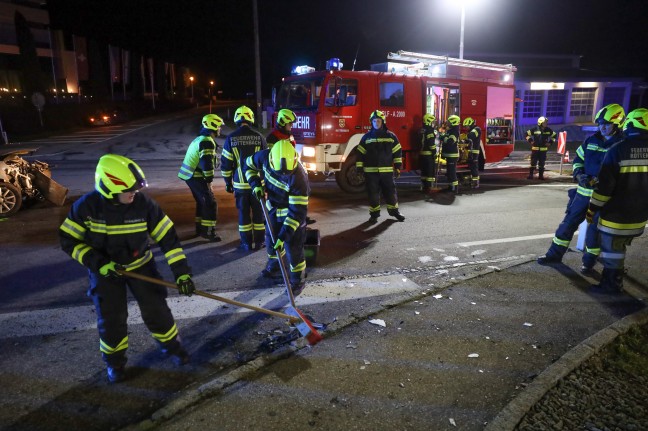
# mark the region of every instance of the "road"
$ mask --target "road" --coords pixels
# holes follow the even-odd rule
[[[281,309],[286,303],[281,286],[258,276],[265,262],[264,252],[246,253],[238,251],[237,217],[232,196],[224,192],[224,184],[216,178],[214,190],[217,197],[221,243],[211,244],[192,238],[194,202],[186,186],[175,176],[187,145],[195,135],[201,110],[102,130],[97,136],[71,136],[20,144],[40,146],[35,158],[53,164],[53,178],[70,189],[68,203],[59,209],[45,204],[22,210],[16,216],[1,223],[0,321],[3,328],[0,347],[4,353],[0,361],[0,383],[3,387],[0,427],[14,424],[11,429],[70,429],[71,424],[89,429],[117,428],[143,419],[178,395],[183,388],[231,371],[261,355],[270,344],[291,332],[284,322],[198,297],[184,298],[171,291],[169,302],[193,359],[191,366],[178,370],[158,356],[135,306],[129,306],[131,379],[138,383],[134,386],[108,387],[97,347],[94,313],[85,294],[87,272],[58,248],[57,231],[73,200],[92,188],[95,162],[104,152],[116,152],[137,160],[147,176],[150,192],[176,224],[199,289],[263,307]],[[418,193],[419,177],[408,173],[397,181],[401,212],[408,218],[401,224],[384,215],[378,224],[369,226],[366,197],[342,193],[332,180],[312,184],[309,212],[322,236],[316,264],[308,271],[307,287],[297,302],[317,322],[332,325],[343,316],[361,315],[395,299],[446,286],[456,278],[466,278],[492,268],[528,261],[545,251],[564,210],[569,179],[551,173],[549,182],[527,182],[524,155],[520,154],[487,170],[482,176],[482,188],[453,197],[443,193],[428,198]],[[156,250],[163,276],[171,280],[170,272]],[[56,425],[46,419],[53,414],[61,423]]]

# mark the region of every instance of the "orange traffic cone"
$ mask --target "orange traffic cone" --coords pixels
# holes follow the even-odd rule
[[[569,163],[570,159],[569,161],[569,151],[566,151],[564,155],[563,156],[563,163]]]

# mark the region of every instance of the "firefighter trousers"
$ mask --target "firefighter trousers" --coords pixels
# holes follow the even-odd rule
[[[547,150],[546,148],[543,150],[532,150],[531,154],[530,163],[530,173],[532,174],[534,169],[538,168],[539,174],[542,176],[545,170],[545,165],[547,154]]]
[[[371,216],[376,217],[380,214],[380,199],[381,193],[386,202],[388,211],[389,213],[393,212],[398,209],[398,204],[396,188],[393,173],[391,172],[374,173],[374,172],[369,173],[365,172],[366,187],[369,203],[369,212]]]
[[[458,157],[450,157],[446,156],[446,176],[448,183],[450,187],[455,188],[458,186],[457,167]]]
[[[263,214],[260,202],[253,196],[251,191],[247,191],[235,190],[234,194],[235,196],[236,207],[238,211],[238,225],[241,243],[250,246],[254,243],[257,248],[263,243],[265,235],[265,226],[263,220]]]
[[[196,202],[195,222],[196,224],[196,234],[201,235],[207,235],[214,231],[217,221],[217,204],[210,184],[201,178],[192,178],[185,181],[191,192]]]
[[[420,156],[421,183],[423,190],[429,190],[432,186],[436,179],[436,153],[433,153],[433,155],[424,155]]]
[[[304,247],[306,236],[306,224],[304,223],[298,227],[289,240],[285,241],[284,248],[289,266],[289,280],[292,285],[297,284],[302,282],[305,278],[306,266]],[[277,217],[275,207],[268,212],[270,220],[266,221],[271,224],[266,230],[265,238],[267,251],[269,262],[277,262],[277,256],[271,236],[270,231],[274,232],[276,237],[279,233],[284,223],[285,217]]]
[[[126,351],[128,347],[128,339],[127,320],[128,316],[127,289],[133,294],[141,311],[142,319],[163,352],[173,354],[181,348],[176,324],[166,301],[167,293],[166,287],[136,279],[124,277],[114,279],[102,276],[89,270],[90,287],[87,294],[93,301],[97,317],[97,327],[100,339],[100,350],[105,363],[112,367],[120,367],[126,364]],[[133,271],[142,275],[162,279],[153,261]]]
[[[472,182],[478,182],[479,180],[479,150],[475,153],[471,151],[471,152],[468,157],[468,164],[470,169]]]
[[[634,237],[613,235],[599,230],[600,245],[601,249],[600,258],[605,270],[618,270],[623,271],[627,246],[630,245]]]

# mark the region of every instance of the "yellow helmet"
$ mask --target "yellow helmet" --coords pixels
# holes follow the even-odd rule
[[[108,199],[114,198],[116,194],[138,190],[148,185],[143,172],[139,166],[131,160],[123,156],[114,154],[106,154],[99,159],[96,169],[95,176],[95,189],[103,196]]]
[[[541,124],[546,123],[548,122],[548,118],[542,116],[538,118],[537,122],[538,126],[543,125]]]
[[[423,121],[424,125],[428,125],[429,126],[433,124],[436,120],[436,117],[433,115],[429,113],[425,113],[423,117]]]
[[[644,108],[639,108],[630,112],[622,126],[624,131],[631,127],[637,129],[648,131],[648,109]]]
[[[217,115],[213,114],[206,114],[202,119],[202,127],[212,130],[217,131],[221,128],[224,123],[223,119]]]
[[[625,112],[623,107],[617,104],[608,104],[597,112],[595,119],[595,123],[599,124],[604,123],[602,124],[611,123],[620,126],[624,122]]]
[[[269,155],[269,163],[271,168],[275,171],[286,173],[292,172],[296,168],[299,161],[298,153],[297,153],[290,140],[286,139],[278,141],[273,145]]]
[[[277,119],[277,124],[282,127],[286,126],[286,124],[295,122],[296,121],[296,117],[293,111],[292,111],[288,109],[282,109],[278,112]]]
[[[385,123],[386,125],[386,116],[383,111],[378,110],[376,110],[371,113],[369,120],[372,122],[374,118],[378,118],[382,119],[384,125]]]
[[[234,121],[238,126],[242,122],[246,122],[252,124],[254,123],[254,115],[253,111],[249,108],[247,106],[243,105],[236,110],[234,116]]]
[[[463,122],[463,126],[468,127],[472,126],[475,124],[475,120],[471,117],[466,117]]]
[[[448,117],[448,121],[451,126],[456,126],[460,124],[460,117],[456,115],[451,115]]]

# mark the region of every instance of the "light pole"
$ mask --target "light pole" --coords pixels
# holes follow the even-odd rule
[[[209,97],[210,105],[209,112],[212,113],[212,97],[213,91],[212,91],[214,83],[214,82],[212,79],[210,82]]]
[[[465,1],[462,0],[460,3],[461,3],[461,16],[460,37],[459,59],[463,59],[464,47],[464,39],[465,17]]]
[[[194,96],[194,86],[193,88],[194,77],[192,76],[188,79],[190,79],[191,87],[191,101],[193,104]]]

